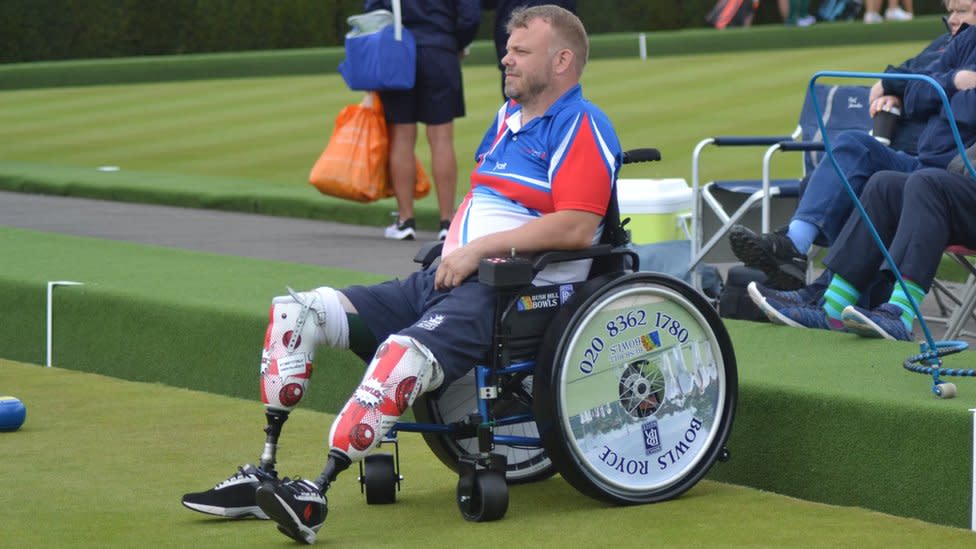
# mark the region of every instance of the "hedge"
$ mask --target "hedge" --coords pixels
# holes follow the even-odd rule
[[[362,10],[361,0],[63,0],[8,0],[0,3],[0,63],[54,60],[322,47],[339,46],[347,29],[346,18]],[[578,12],[591,34],[704,27],[704,16],[714,4],[714,0],[578,0]],[[756,23],[777,23],[781,21],[774,1],[761,2]],[[916,0],[916,14],[942,13],[941,0]],[[494,19],[494,12],[486,12],[482,20],[480,38],[490,38]],[[820,4],[814,0],[812,11]]]

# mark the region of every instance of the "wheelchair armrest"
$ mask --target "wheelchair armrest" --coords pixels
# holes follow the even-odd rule
[[[526,286],[530,284],[537,274],[550,264],[555,263],[588,259],[592,259],[614,255],[625,255],[630,257],[632,265],[635,271],[639,265],[639,257],[633,249],[624,246],[614,247],[609,244],[599,244],[585,249],[543,252],[532,260],[519,257],[486,258],[481,260],[478,274],[480,282],[496,288],[506,288]]]
[[[420,248],[415,256],[413,261],[420,264],[425,268],[429,266],[440,256],[444,242],[438,241],[432,241],[424,245]]]
[[[712,138],[712,144],[718,146],[768,146],[780,143],[794,141],[793,136],[720,136]]]
[[[594,258],[609,255],[614,252],[614,248],[609,244],[598,244],[587,248],[576,250],[564,250],[544,252],[538,255],[533,262],[533,268],[535,272],[539,272],[552,263],[571,261]]]
[[[657,161],[661,161],[661,154],[659,150],[654,148],[639,148],[629,150],[622,153],[622,163],[626,164]]]

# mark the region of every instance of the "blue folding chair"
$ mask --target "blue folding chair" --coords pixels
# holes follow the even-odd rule
[[[692,169],[693,204],[690,272],[695,272],[695,268],[713,248],[744,215],[757,206],[761,208],[761,232],[770,232],[771,198],[799,198],[802,179],[813,170],[823,157],[823,137],[811,99],[816,99],[824,113],[824,120],[829,139],[834,139],[841,131],[852,130],[871,131],[872,121],[869,112],[869,87],[853,85],[816,85],[813,96],[806,94],[796,130],[788,136],[737,136],[709,137],[699,142],[693,151]],[[705,148],[710,146],[725,147],[765,147],[760,179],[716,180],[702,184],[700,176],[701,157]],[[771,159],[780,151],[803,151],[802,173],[799,177],[786,179],[772,179],[770,175]],[[743,196],[743,202],[730,214],[716,196],[716,190]],[[705,241],[704,228],[705,204],[722,225]],[[694,283],[700,288],[699,280]]]

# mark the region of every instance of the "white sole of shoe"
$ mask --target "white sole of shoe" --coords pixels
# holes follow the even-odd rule
[[[747,292],[752,300],[773,324],[788,326],[796,328],[806,328],[806,327],[781,314],[778,310],[771,306],[759,292],[755,287],[755,282],[751,282],[747,287]]]
[[[297,541],[301,541],[310,545],[315,543],[317,536],[316,531],[302,524],[299,518],[288,504],[283,499],[273,492],[269,494],[259,490],[256,495],[260,504],[264,498],[265,510],[269,517],[277,523],[279,531],[291,538]],[[265,499],[270,496],[274,500],[272,501]]]
[[[842,321],[846,329],[862,337],[873,338],[880,338],[894,341],[896,339],[891,336],[875,323],[852,307],[848,306],[842,312]]]
[[[243,518],[252,517],[263,520],[270,518],[257,506],[234,508],[226,508],[186,502],[181,502],[184,506],[192,510],[206,514],[228,518]]]

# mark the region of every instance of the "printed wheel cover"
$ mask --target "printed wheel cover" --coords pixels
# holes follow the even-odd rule
[[[561,355],[558,413],[569,449],[590,478],[621,493],[641,494],[663,490],[692,474],[721,431],[726,388],[725,371],[718,342],[706,319],[686,298],[667,288],[625,287],[596,301],[577,325]]]

